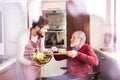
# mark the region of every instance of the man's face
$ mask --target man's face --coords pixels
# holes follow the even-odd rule
[[[40,30],[36,33],[40,36],[44,36],[45,35],[45,31],[46,33],[49,28],[49,25],[45,25],[43,28],[39,29]]]
[[[78,36],[76,35],[78,35],[76,31],[75,33],[73,33],[71,38],[71,42],[70,46],[72,47],[77,46],[80,44],[80,38],[78,38]]]

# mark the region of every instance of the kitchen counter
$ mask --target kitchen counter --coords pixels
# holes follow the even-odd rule
[[[11,58],[7,60],[0,64],[0,71],[11,65],[16,62],[16,57],[12,57],[14,58]]]
[[[0,64],[0,80],[18,80],[18,76],[17,72],[18,74],[17,70],[16,57],[11,57],[13,58],[8,57],[10,58],[0,58],[0,59],[4,61]]]

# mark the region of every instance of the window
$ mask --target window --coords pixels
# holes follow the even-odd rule
[[[0,55],[3,55],[4,53],[4,33],[3,20],[3,12],[1,8],[0,10]]]

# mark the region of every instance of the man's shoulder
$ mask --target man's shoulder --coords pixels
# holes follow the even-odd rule
[[[89,44],[85,43],[81,48],[86,48],[87,49],[92,48]]]
[[[90,46],[90,45],[86,43],[84,44],[82,45],[84,46]]]
[[[67,51],[72,50],[72,47],[67,47],[66,51],[67,49]]]

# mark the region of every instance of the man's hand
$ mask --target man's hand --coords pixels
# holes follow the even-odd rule
[[[36,66],[41,67],[45,64],[38,64],[36,61],[32,60],[31,63],[32,66]]]
[[[58,48],[54,46],[54,47],[51,48],[51,49],[53,52],[58,51]]]
[[[72,58],[75,58],[77,55],[77,51],[73,50],[70,51],[69,50],[67,55]]]
[[[44,51],[44,54],[48,55],[52,55],[53,53],[53,51]]]

